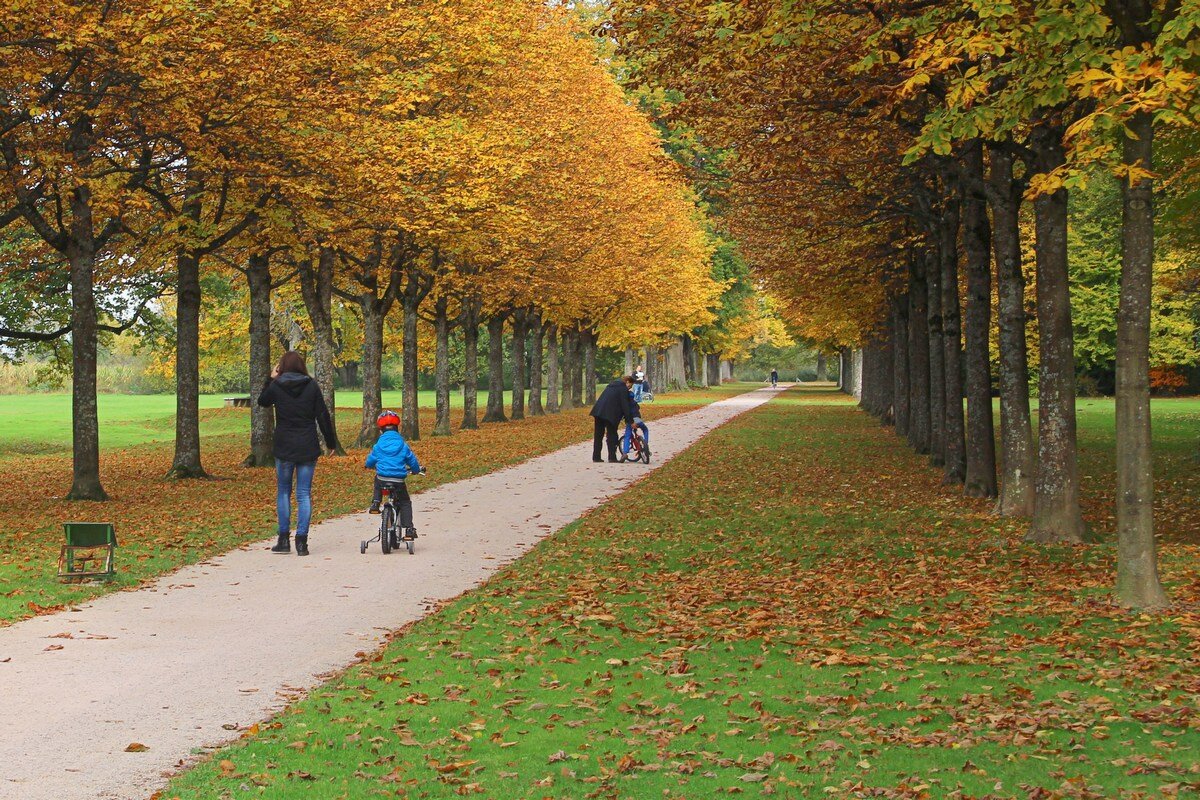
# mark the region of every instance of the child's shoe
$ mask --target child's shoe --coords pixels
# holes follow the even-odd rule
[[[373,514],[380,514],[380,504],[376,502],[372,502],[369,507],[368,513]]]
[[[413,540],[417,538],[417,533],[415,527],[405,528],[404,537],[402,537],[406,540]]]

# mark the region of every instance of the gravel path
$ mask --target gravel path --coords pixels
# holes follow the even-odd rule
[[[288,701],[381,644],[387,633],[424,616],[432,605],[471,589],[544,538],[615,495],[648,471],[644,465],[592,464],[587,441],[486,476],[444,485],[413,497],[419,537],[415,554],[381,555],[377,545],[361,556],[358,541],[371,535],[377,519],[360,513],[328,521],[311,530],[311,558],[270,555],[265,541],[177,571],[141,589],[108,595],[78,609],[30,619],[0,631],[0,798],[61,800],[147,797],[199,752],[238,738],[240,730],[279,711]],[[772,390],[758,390],[652,424],[653,469],[729,419],[770,399]],[[364,473],[364,501],[371,484]]]

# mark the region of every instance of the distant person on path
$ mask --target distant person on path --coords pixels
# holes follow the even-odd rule
[[[632,376],[634,381],[633,388],[634,399],[640,403],[643,394],[647,391],[646,377],[643,366],[639,364],[636,368]]]
[[[276,460],[277,492],[278,542],[270,549],[274,553],[285,554],[290,552],[290,527],[292,484],[294,476],[297,506],[296,551],[298,556],[309,556],[308,537],[312,511],[311,490],[317,460],[322,452],[317,433],[317,426],[331,452],[340,448],[329,412],[317,383],[308,375],[304,359],[298,352],[290,351],[282,356],[258,398],[258,405],[275,408],[274,455]]]
[[[770,381],[772,388],[777,387],[778,381],[778,373],[777,369],[772,368],[770,375]]]
[[[379,514],[384,484],[393,485],[393,495],[399,508],[400,524],[405,539],[417,539],[414,525],[412,504],[405,481],[408,475],[421,473],[422,469],[414,452],[398,431],[400,419],[394,411],[383,411],[376,420],[381,433],[365,461],[365,466],[376,470],[373,498],[368,512],[372,514]],[[393,548],[399,548],[399,541],[394,539],[390,543]]]
[[[590,413],[594,420],[594,437],[593,462],[602,462],[602,442],[606,440],[609,462],[617,462],[618,424],[623,420],[628,424],[633,424],[633,415],[631,401],[631,390],[635,384],[633,376],[628,376],[608,384],[597,400]]]

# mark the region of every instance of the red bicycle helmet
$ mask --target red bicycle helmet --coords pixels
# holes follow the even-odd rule
[[[390,426],[398,427],[400,423],[400,417],[394,412],[389,410],[385,410],[377,417],[377,427],[381,429]]]

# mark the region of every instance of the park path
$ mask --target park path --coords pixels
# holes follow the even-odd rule
[[[401,552],[384,557],[376,546],[361,556],[358,541],[371,535],[377,518],[358,513],[325,522],[312,529],[310,558],[269,554],[267,540],[176,571],[139,590],[112,594],[70,611],[30,619],[0,630],[0,798],[47,800],[146,798],[197,752],[235,740],[246,727],[277,712],[293,698],[379,645],[389,632],[426,615],[430,608],[475,586],[539,541],[615,495],[648,471],[645,465],[590,463],[590,440],[485,476],[440,486],[413,497],[420,537],[414,557]],[[653,468],[683,451],[711,430],[775,395],[765,388],[658,421],[652,427]],[[370,488],[364,474],[364,501]]]

